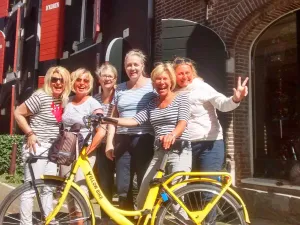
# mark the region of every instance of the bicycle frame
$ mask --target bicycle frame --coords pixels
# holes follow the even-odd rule
[[[148,193],[143,209],[135,211],[128,211],[119,209],[113,206],[110,202],[104,195],[96,180],[95,176],[88,160],[88,156],[86,154],[86,147],[84,147],[70,173],[69,177],[65,181],[65,187],[57,205],[52,212],[46,219],[46,224],[49,224],[59,211],[65,201],[71,186],[75,187],[83,196],[91,210],[92,224],[95,224],[95,217],[92,206],[87,195],[83,192],[79,186],[74,183],[75,175],[79,168],[81,168],[85,177],[88,186],[90,191],[98,203],[102,208],[116,223],[124,225],[133,225],[134,223],[127,219],[126,216],[137,216],[140,218],[137,224],[142,224],[146,225],[150,220],[153,225],[155,222],[155,218],[160,206],[163,202],[162,199],[157,200],[161,188],[175,201],[185,210],[188,215],[196,224],[200,224],[220,199],[225,192],[230,192],[241,204],[243,208],[246,222],[249,223],[249,217],[245,205],[240,197],[229,187],[232,183],[230,174],[225,172],[177,172],[171,175],[160,183],[151,187]],[[222,191],[215,196],[202,211],[189,211],[182,201],[174,194],[174,191],[183,186],[189,183],[193,183],[194,182],[206,182],[221,186]],[[227,182],[221,183],[207,177],[209,176],[223,176],[228,178]],[[175,178],[181,176],[189,176],[189,178],[173,185],[171,183]],[[155,178],[158,179],[163,179],[164,171],[159,169]],[[43,176],[45,180],[46,178],[62,180],[64,179],[60,177],[50,176]]]

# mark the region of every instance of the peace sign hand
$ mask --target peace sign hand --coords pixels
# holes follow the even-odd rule
[[[237,88],[233,88],[234,93],[232,99],[235,103],[239,103],[244,97],[248,95],[248,90],[247,83],[249,78],[247,76],[246,78],[243,82],[242,84],[241,81],[241,77],[238,77],[238,81]]]

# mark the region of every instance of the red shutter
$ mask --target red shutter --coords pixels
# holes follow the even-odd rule
[[[21,10],[22,9],[18,8],[17,13],[17,19],[16,28],[15,45],[14,58],[14,62],[13,71],[16,72],[20,68],[16,68],[18,67],[18,61],[19,57],[18,53],[19,47],[20,41],[19,43],[20,37],[20,27],[21,21],[20,23],[21,15]]]
[[[42,76],[39,76],[38,79],[38,88],[42,88],[42,87],[44,84],[44,78],[46,77]]]
[[[0,18],[5,17],[9,16],[8,15],[9,1],[10,0],[0,0]]]
[[[4,83],[3,82],[4,66],[4,62],[5,50],[6,46],[5,37],[4,33],[1,30],[0,33],[0,84]]]
[[[65,0],[43,0],[42,4],[41,27],[40,53],[40,61],[52,60],[53,59],[58,59],[62,57],[63,46],[64,28],[64,16]]]

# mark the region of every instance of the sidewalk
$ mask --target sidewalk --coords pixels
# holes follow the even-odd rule
[[[250,225],[296,225],[298,224],[293,224],[278,222],[270,220],[261,219],[257,219],[257,218],[255,219],[250,219],[251,223]]]

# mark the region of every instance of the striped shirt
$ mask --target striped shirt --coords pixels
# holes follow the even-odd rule
[[[188,122],[190,115],[190,106],[189,99],[187,94],[178,94],[175,98],[166,108],[158,108],[156,103],[158,98],[153,99],[144,110],[140,111],[138,114],[133,117],[139,124],[142,124],[149,120],[155,131],[155,139],[158,139],[160,136],[169,134],[173,131],[178,123],[178,121],[182,120]],[[188,129],[186,128],[178,139],[189,140]]]
[[[57,99],[50,96],[43,91],[39,90],[34,93],[24,102],[25,104],[33,115],[30,116],[30,126],[40,142],[50,142],[54,140],[58,137],[59,133],[59,126],[62,119],[62,115],[63,109],[61,103],[61,99]]]
[[[97,101],[101,104],[103,112],[103,115],[107,117],[111,117],[112,115],[112,111],[113,105],[111,103],[107,104],[103,103],[101,96],[101,94],[97,94],[93,96]],[[102,142],[106,142],[107,135],[103,138]],[[107,129],[107,125],[103,125],[105,124],[101,125],[102,126],[106,128],[104,129]]]
[[[113,105],[110,103],[111,104],[107,104],[103,103],[101,96],[101,94],[97,94],[93,96],[98,102],[102,105],[103,115],[107,117],[111,117]]]
[[[145,108],[151,100],[157,96],[153,88],[152,84],[151,79],[147,78],[148,79],[147,84],[140,88],[134,89],[127,89],[126,82],[122,83],[118,85],[116,91],[112,104],[116,105],[120,118],[130,118],[134,117],[137,113]],[[141,125],[142,126],[126,128],[128,127],[117,127],[117,134],[143,134],[148,133],[153,134],[153,128],[149,122],[146,122]]]

